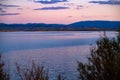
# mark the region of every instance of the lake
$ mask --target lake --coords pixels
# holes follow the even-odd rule
[[[64,74],[64,76],[65,80],[77,80],[78,75],[77,70],[77,61],[87,62],[86,61],[86,57],[89,56],[90,52],[89,49],[91,44],[95,45],[96,40],[100,38],[103,34],[103,32],[101,31],[49,31],[41,32],[0,32],[0,49],[2,53],[4,56],[5,62],[9,64],[10,71],[12,80],[17,80],[17,78],[15,74],[15,64],[16,62],[20,64],[22,66],[28,66],[28,64],[30,64],[33,59],[37,65],[42,65],[47,69],[49,69],[50,80],[56,80],[56,77],[58,73]],[[108,37],[114,37],[117,33],[118,32],[108,31],[106,32]]]

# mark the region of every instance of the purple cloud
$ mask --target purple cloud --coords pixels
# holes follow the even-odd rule
[[[74,6],[76,4],[72,3],[64,3],[64,5],[70,6]]]
[[[6,15],[18,15],[19,13],[5,13],[7,11],[7,9],[9,9],[9,8],[20,8],[20,6],[19,5],[0,4],[0,16],[6,16]],[[3,14],[4,13],[4,14]]]
[[[59,6],[57,7],[46,7],[34,9],[35,10],[58,10],[65,9],[69,9],[69,7],[63,7]]]
[[[3,9],[1,8],[0,8],[1,11]]]
[[[4,16],[13,15],[19,15],[21,13],[7,13],[1,14],[0,12],[0,16]]]
[[[12,5],[4,4],[0,4],[0,7],[21,7],[18,5]]]
[[[71,18],[72,17],[74,16],[67,16]]]
[[[77,5],[76,9],[78,9],[78,10],[83,8],[83,6],[81,5]]]
[[[51,4],[61,2],[67,2],[67,0],[34,0],[34,2],[36,2],[44,4]]]
[[[0,12],[7,12],[2,9],[4,8],[0,8]]]
[[[17,10],[22,10],[24,8],[17,8]]]
[[[120,1],[116,0],[110,0],[108,1],[89,1],[89,3],[93,3],[104,4],[116,5],[120,5]]]

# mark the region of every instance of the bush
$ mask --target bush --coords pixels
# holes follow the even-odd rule
[[[16,70],[17,74],[16,75],[18,76],[19,80],[49,80],[48,70],[45,70],[43,66],[38,66],[38,65],[34,63],[34,60],[31,65],[29,66],[31,67],[25,67],[25,68],[17,63],[16,64]],[[0,80],[10,80],[10,78],[9,73],[4,70],[5,69],[3,59],[2,61],[2,56],[0,53]],[[64,80],[61,74],[58,74],[57,79],[58,80]]]
[[[2,59],[2,55],[0,53],[0,80],[11,80],[9,79],[9,75],[6,71],[5,73],[4,67],[4,63]]]
[[[21,68],[20,65],[19,66],[16,62],[16,66],[17,74],[20,79],[21,80],[49,80],[48,71],[47,69],[47,71],[43,69],[45,68],[42,66],[38,66],[33,62],[29,68],[24,68],[26,69]]]
[[[88,58],[88,62],[86,63],[78,62],[78,68],[79,76],[79,80],[120,80],[120,32],[116,38],[109,39],[109,38],[105,36],[101,37],[98,41],[97,39],[96,45],[98,46],[94,47],[91,47],[91,53],[89,57]]]
[[[38,65],[34,63],[34,60],[29,68],[27,67],[23,69],[23,67],[22,67],[18,64],[16,62],[16,67],[17,75],[19,78],[19,80],[49,80],[48,70],[45,70],[43,66],[38,66]],[[64,80],[61,74],[58,74],[57,79],[58,80]]]

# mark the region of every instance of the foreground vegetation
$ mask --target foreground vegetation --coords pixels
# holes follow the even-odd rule
[[[9,73],[6,72],[4,68],[4,64],[5,65],[2,59],[2,55],[0,55],[0,80],[10,80],[10,78]]]
[[[82,80],[120,80],[120,32],[116,38],[114,38],[110,39],[105,35],[96,42],[97,46],[96,47],[92,47],[91,49],[91,53],[89,57],[88,58],[88,62],[84,64],[85,63],[79,62],[78,63],[79,79]]]
[[[18,80],[49,80],[48,70],[49,71],[48,69],[45,70],[43,66],[40,66],[34,63],[34,60],[30,65],[29,67],[24,67],[24,68],[17,63],[15,64],[16,66],[16,73],[17,71],[16,75],[18,78]],[[0,80],[11,80],[10,77],[9,72],[7,71],[5,71],[5,65],[2,59],[2,55],[0,55]],[[56,76],[57,80],[64,80],[61,74],[58,74],[58,76]]]
[[[97,40],[96,44],[96,48],[95,46],[90,48],[91,52],[89,56],[88,57],[88,62],[86,63],[78,62],[78,70],[79,74],[78,79],[81,80],[120,80],[120,32],[116,37],[116,38],[109,39],[106,35],[105,35],[98,40]],[[49,80],[49,77],[48,70],[45,70],[43,66],[40,66],[38,65],[33,62],[32,61],[31,67],[23,69],[21,67],[17,62],[16,65],[16,69],[17,73],[16,75],[18,76],[20,80]],[[4,63],[1,58],[2,58],[0,54],[0,80],[10,80],[10,77],[8,72],[6,72],[4,67]],[[63,79],[61,74],[60,73],[57,77],[57,80],[65,80]]]

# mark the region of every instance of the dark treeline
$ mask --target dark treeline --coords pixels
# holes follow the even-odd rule
[[[20,24],[8,24],[0,23],[0,31],[84,31],[82,30],[87,31],[94,31],[98,30],[96,31],[101,30],[117,30],[120,26],[120,21],[80,21],[82,22],[78,22],[71,24],[66,25],[60,24],[51,24],[37,23]]]

